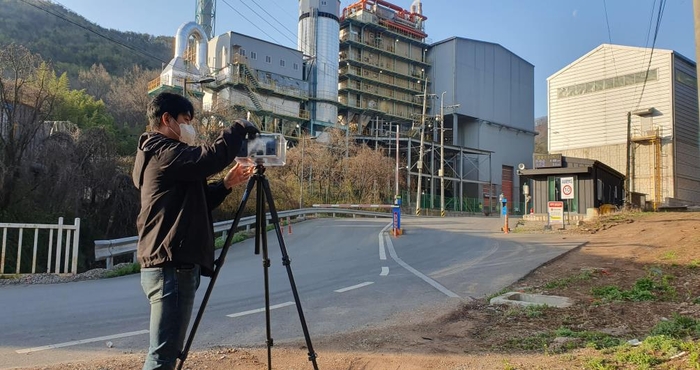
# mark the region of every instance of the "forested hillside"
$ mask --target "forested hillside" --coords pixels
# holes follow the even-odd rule
[[[86,70],[95,64],[100,64],[112,75],[121,75],[136,65],[142,69],[153,70],[161,70],[163,62],[168,63],[172,57],[173,38],[106,29],[92,23],[81,16],[57,4],[42,0],[0,0],[0,47],[13,43],[22,45],[51,62],[58,73],[68,72],[69,76],[77,76],[79,70]],[[88,30],[92,30],[118,42],[112,42]],[[143,51],[139,53],[131,49]],[[118,43],[126,44],[128,48]]]

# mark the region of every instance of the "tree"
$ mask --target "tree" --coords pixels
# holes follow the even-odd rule
[[[113,79],[111,91],[107,96],[106,101],[108,107],[108,111],[114,119],[117,125],[121,127],[132,128],[142,131],[147,124],[146,113],[146,108],[151,99],[148,95],[148,86],[149,82],[158,76],[160,72],[153,70],[147,70],[135,65],[124,73],[124,76]]]
[[[30,52],[22,46],[13,44],[0,49],[0,185],[0,213],[4,212],[9,206],[12,200],[13,193],[22,174],[28,168],[23,166],[30,145],[35,145],[42,128],[46,129],[44,122],[50,116],[56,100],[56,92],[63,86],[67,86],[68,81],[65,75],[58,79],[49,65],[39,56]]]
[[[535,129],[538,134],[535,138],[535,153],[548,154],[548,117],[546,116],[536,118],[535,123]]]
[[[107,96],[112,91],[112,78],[102,64],[93,64],[89,70],[80,70],[78,76],[78,88],[85,90],[85,92],[95,98],[95,100],[106,100]]]

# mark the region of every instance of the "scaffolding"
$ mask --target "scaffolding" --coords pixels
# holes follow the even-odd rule
[[[632,168],[636,168],[638,157],[637,152],[638,146],[644,146],[649,148],[649,164],[651,176],[651,195],[653,195],[652,206],[654,211],[658,210],[659,205],[663,203],[663,161],[662,138],[660,127],[656,127],[642,132],[637,132],[632,136],[631,141],[635,145],[631,154]]]
[[[384,129],[386,123],[375,120],[370,125],[365,135],[355,136],[355,141],[378,150],[382,150],[387,157],[394,158],[397,148],[395,127],[401,127],[398,147],[400,162],[399,166],[404,172],[406,189],[402,189],[404,207],[415,208],[417,185],[420,176],[422,186],[421,207],[427,215],[439,215],[441,206],[440,201],[440,163],[444,160],[444,178],[446,209],[454,212],[489,213],[490,198],[495,196],[491,172],[492,156],[494,152],[452,145],[444,145],[444,159],[440,155],[440,142],[424,141],[424,159],[420,161],[420,139],[410,135],[409,127],[392,123],[393,128],[388,130]],[[422,170],[418,168],[419,162],[423,165]]]
[[[353,133],[359,135],[367,134],[367,126],[372,119],[378,116],[385,120],[405,122],[410,122],[421,114],[422,100],[417,95],[423,94],[430,65],[427,61],[425,53],[428,47],[426,40],[427,35],[423,31],[423,23],[427,18],[420,13],[420,8],[412,9],[408,11],[388,2],[380,0],[361,0],[344,9],[340,24],[339,73],[339,122]]]

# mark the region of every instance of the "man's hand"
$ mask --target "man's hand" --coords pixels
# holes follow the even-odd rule
[[[243,166],[238,163],[236,163],[229,171],[224,178],[223,182],[226,189],[230,189],[234,186],[244,182],[248,180],[252,175],[254,171],[255,167],[253,166]]]
[[[242,130],[245,136],[244,139],[255,139],[256,135],[260,133],[259,129],[252,123],[250,121],[243,119],[238,119],[234,122],[234,126],[238,126],[237,128]]]

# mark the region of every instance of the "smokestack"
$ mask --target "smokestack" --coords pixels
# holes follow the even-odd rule
[[[420,0],[414,0],[412,4],[411,3],[411,8],[410,8],[412,13],[421,14],[422,16],[422,4]]]

